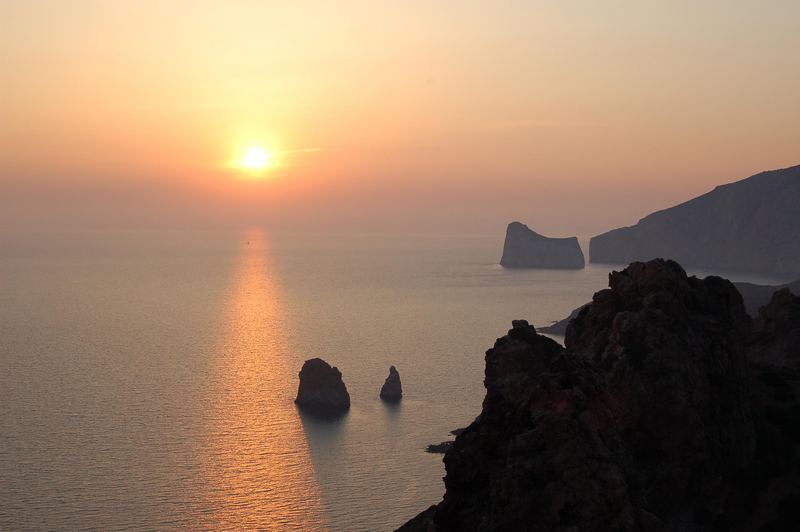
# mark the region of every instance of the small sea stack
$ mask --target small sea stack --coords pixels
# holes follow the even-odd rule
[[[336,417],[342,415],[350,409],[350,397],[342,378],[341,371],[319,358],[306,360],[299,374],[299,384],[297,397],[294,402],[304,411],[311,414],[324,417]]]
[[[390,366],[389,370],[389,374],[382,387],[380,393],[380,398],[385,401],[390,402],[397,402],[401,400],[402,396],[402,387],[399,373],[394,366]]]

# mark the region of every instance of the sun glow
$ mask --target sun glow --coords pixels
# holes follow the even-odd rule
[[[250,146],[246,151],[240,162],[242,167],[249,170],[263,170],[268,167],[272,158],[272,154],[259,146]]]

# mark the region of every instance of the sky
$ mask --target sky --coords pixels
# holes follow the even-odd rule
[[[793,0],[751,1],[518,1],[333,2],[0,0],[0,230],[155,228],[230,228],[257,225],[278,230],[502,233],[508,221],[519,220],[551,236],[590,235],[635,222],[642,216],[760,171],[800,164],[800,2]],[[270,168],[256,172],[242,168],[241,157],[253,145],[272,154]]]

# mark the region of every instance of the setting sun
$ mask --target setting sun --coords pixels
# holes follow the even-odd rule
[[[241,160],[241,165],[245,168],[251,170],[262,170],[268,167],[268,166],[273,155],[262,148],[258,146],[250,146],[247,150]]]

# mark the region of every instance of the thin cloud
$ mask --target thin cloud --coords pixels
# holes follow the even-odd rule
[[[491,122],[484,124],[484,127],[488,129],[505,130],[530,129],[580,129],[601,127],[603,125],[593,122],[569,121],[530,119],[512,119],[510,120]]]
[[[312,147],[310,148],[303,148],[291,150],[283,150],[276,152],[280,154],[301,153],[310,153],[322,151],[325,149],[321,147]]]

